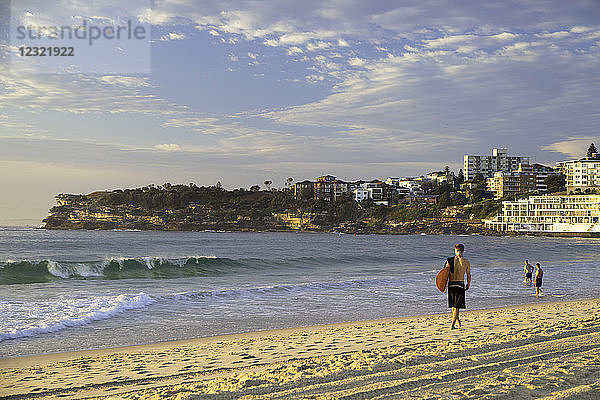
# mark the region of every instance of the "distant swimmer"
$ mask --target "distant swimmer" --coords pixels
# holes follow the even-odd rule
[[[528,260],[525,260],[525,263],[523,272],[522,276],[526,277],[525,278],[523,282],[529,285],[533,284],[532,283],[532,277],[534,269],[534,267],[530,264],[529,264]]]
[[[540,263],[536,263],[537,271],[536,269],[535,280],[536,297],[538,297],[539,298],[542,292],[541,287],[542,286],[543,270],[541,267]]]
[[[471,280],[470,266],[470,262],[463,256],[464,252],[464,244],[455,244],[455,257],[449,258],[448,261],[450,268],[448,287],[448,304],[449,308],[452,308],[452,322],[451,329],[455,329],[456,322],[460,328],[461,324],[459,317],[459,311],[461,308],[465,309],[465,291],[469,289]],[[467,282],[465,286],[464,279],[466,273]]]

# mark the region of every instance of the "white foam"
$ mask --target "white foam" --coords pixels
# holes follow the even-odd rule
[[[55,261],[48,261],[48,265],[47,268],[49,273],[55,276],[60,277],[64,279],[68,279],[69,278],[69,274],[67,270],[61,267],[61,265]]]
[[[92,277],[99,277],[103,275],[102,272],[105,266],[104,264],[78,263],[61,263],[54,261],[48,261],[48,265],[47,268],[49,273],[60,278],[67,279],[73,276]]]
[[[142,292],[137,294],[123,294],[116,296],[104,296],[100,297],[64,299],[59,302],[53,301],[47,301],[34,303],[22,302],[10,302],[0,301],[0,308],[5,316],[0,323],[0,341],[54,332],[68,328],[89,324],[95,321],[108,319],[130,310],[145,308],[157,300]]]

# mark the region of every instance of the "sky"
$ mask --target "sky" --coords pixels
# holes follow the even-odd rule
[[[507,147],[511,155],[529,156],[532,161],[552,165],[557,161],[582,157],[591,142],[600,143],[600,0],[463,1],[431,0],[400,1],[378,0],[283,1],[255,0],[56,1],[12,0],[11,22],[0,17],[0,25],[64,24],[74,20],[111,21],[119,14],[149,28],[147,48],[118,48],[120,54],[130,56],[125,63],[102,47],[101,40],[93,46],[78,45],[79,58],[56,57],[57,62],[86,62],[57,74],[34,57],[19,57],[14,35],[0,49],[0,143],[0,225],[39,225],[59,193],[83,193],[166,183],[222,184],[227,189],[251,186],[270,179],[277,188],[290,176],[296,181],[329,174],[348,180],[422,175],[448,166],[458,173],[465,154],[489,155],[493,147]]]

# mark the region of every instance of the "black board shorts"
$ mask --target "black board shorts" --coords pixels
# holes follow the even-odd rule
[[[527,272],[525,277],[530,279],[532,278],[532,274],[531,272]]]
[[[537,278],[535,281],[535,287],[539,288],[540,287],[542,286],[542,278]]]
[[[465,290],[463,281],[448,281],[448,308],[457,308],[462,309],[466,308],[465,305]]]

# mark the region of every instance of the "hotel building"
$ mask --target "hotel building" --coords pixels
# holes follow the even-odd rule
[[[491,219],[484,220],[485,228],[500,231],[537,232],[553,232],[557,233],[572,232],[589,232],[600,233],[600,195],[548,195],[544,196],[530,196],[529,198],[516,201],[504,201],[502,212]]]

